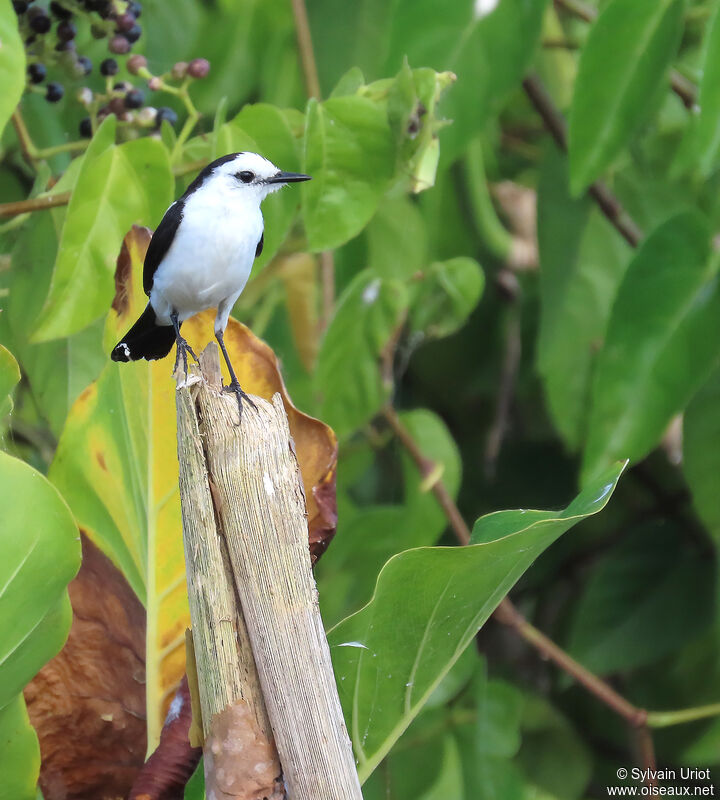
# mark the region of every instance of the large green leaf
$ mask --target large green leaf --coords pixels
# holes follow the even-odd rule
[[[701,519],[712,535],[716,544],[720,544],[720,445],[720,370],[716,370],[706,384],[698,393],[688,406],[684,419],[683,440],[683,470],[693,496],[693,502]]]
[[[111,115],[104,121],[88,148],[71,198],[62,232],[53,276],[41,323],[34,337],[36,342],[62,337],[81,330],[107,312],[113,297],[115,260],[124,235],[133,223],[156,226],[171,201],[174,185],[168,153],[162,143],[151,138],[141,138],[115,147],[115,117]]]
[[[13,408],[12,393],[16,385],[20,379],[20,371],[17,361],[7,348],[0,344],[0,423]]]
[[[591,484],[563,511],[507,511],[484,516],[475,523],[471,545],[466,547],[419,548],[396,555],[381,569],[373,598],[367,606],[331,629],[329,636],[342,701],[362,780],[366,778],[384,757],[488,617],[537,556],[574,524],[605,507],[624,466],[616,464]]]
[[[720,5],[718,5],[707,28],[705,36],[703,62],[700,68],[700,79],[696,111],[677,157],[675,167],[679,169],[687,165],[696,166],[698,174],[707,179],[720,163]]]
[[[548,407],[556,427],[568,446],[573,449],[580,447],[586,434],[592,371],[597,358],[598,346],[604,335],[613,301],[630,256],[630,248],[587,198],[573,200],[569,194],[566,159],[552,147],[543,161],[538,192],[538,238],[540,265],[540,291],[541,311],[537,353],[537,367],[543,381]]]
[[[340,437],[345,436],[371,419],[389,397],[391,386],[383,377],[380,366],[383,351],[401,324],[403,313],[407,307],[407,291],[400,281],[378,277],[370,270],[365,270],[356,277],[341,296],[332,321],[325,334],[319,355],[316,377],[318,391],[322,394],[321,416],[331,425]]]
[[[12,700],[45,662],[58,652],[68,632],[71,618],[66,586],[79,567],[80,557],[79,534],[68,507],[56,489],[39,473],[26,464],[4,453],[0,453],[0,505],[3,509],[3,526],[0,541],[0,708]]]
[[[392,74],[399,69],[405,56],[411,64],[453,71],[458,79],[441,103],[438,110],[454,123],[441,133],[442,161],[447,164],[455,160],[483,127],[514,87],[518,85],[534,53],[546,0],[502,0],[488,11],[472,0],[439,3],[434,0],[399,0],[394,10],[386,71]]]
[[[37,782],[40,766],[40,752],[36,734],[30,723],[23,697],[19,694],[0,711],[0,800],[37,800]]]
[[[646,116],[658,90],[666,80],[665,73],[676,51],[682,29],[683,0],[612,0],[602,11],[593,25],[581,55],[570,114],[568,137],[572,194],[579,194],[608,167]]]
[[[720,287],[712,275],[717,264],[709,256],[709,236],[705,223],[697,214],[688,212],[672,218],[653,232],[641,246],[628,268],[613,307],[603,349],[599,356],[594,377],[589,428],[583,463],[583,474],[587,477],[619,457],[640,459],[656,444],[673,415],[681,410],[707,377],[720,356]]]
[[[712,621],[714,568],[711,561],[688,545],[676,528],[654,524],[637,529],[624,539],[596,564],[585,583],[575,608],[568,649],[589,670],[602,674],[648,665],[670,653],[679,651]]]
[[[311,99],[307,111],[304,170],[314,178],[302,186],[303,212],[309,247],[313,252],[336,248],[358,234],[374,214],[381,196],[394,172],[395,160],[394,143],[385,108],[367,98],[355,95],[331,98],[321,104]]]
[[[10,0],[0,0],[0,85],[3,89],[0,93],[0,136],[3,131],[22,95],[25,85],[25,66],[26,62],[24,46],[18,28],[18,19]]]

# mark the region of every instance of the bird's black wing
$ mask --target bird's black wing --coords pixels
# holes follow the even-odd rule
[[[260,256],[263,250],[264,244],[264,230],[259,241],[256,247],[255,258],[256,256],[256,258]]]
[[[153,235],[145,257],[143,276],[143,286],[145,293],[149,296],[152,288],[155,272],[170,248],[183,217],[184,205],[182,198],[171,205],[168,209]]]

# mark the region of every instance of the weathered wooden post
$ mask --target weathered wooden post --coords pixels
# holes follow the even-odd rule
[[[196,369],[177,392],[178,448],[183,526],[193,638],[202,713],[207,798],[242,798],[246,800],[362,800],[350,742],[345,727],[311,571],[304,495],[285,410],[278,394],[271,403],[254,396],[257,411],[246,405],[239,426],[235,396],[221,393],[218,350],[213,343],[201,355],[202,374]]]

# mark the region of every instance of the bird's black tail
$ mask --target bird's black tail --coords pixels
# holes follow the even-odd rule
[[[173,326],[159,325],[152,307],[148,302],[146,309],[128,332],[112,351],[111,355],[112,361],[126,362],[141,359],[153,360],[162,358],[168,355],[175,340],[175,334]]]

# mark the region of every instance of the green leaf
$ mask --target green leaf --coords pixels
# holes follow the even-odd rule
[[[389,396],[391,387],[383,378],[380,367],[382,353],[402,322],[402,315],[407,306],[407,291],[400,282],[379,277],[369,270],[365,270],[355,278],[342,294],[332,320],[325,334],[320,350],[316,375],[317,390],[322,393],[321,416],[336,432],[339,437],[346,436],[369,420],[382,406]]]
[[[540,294],[541,315],[537,348],[537,368],[542,378],[547,404],[556,428],[570,449],[580,448],[586,434],[592,372],[617,290],[629,260],[631,249],[587,198],[575,200],[569,196],[566,159],[553,147],[548,150],[542,165],[538,194],[538,230]]]
[[[40,766],[40,751],[36,733],[31,726],[23,697],[20,693],[0,711],[0,776],[0,800],[37,800],[37,783]]]
[[[26,63],[24,46],[18,28],[18,18],[10,0],[0,0],[0,70],[0,85],[3,89],[0,93],[0,136],[3,131],[21,97],[25,87],[25,75]]]
[[[8,288],[10,301],[2,315],[9,328],[6,334],[29,380],[34,401],[49,423],[54,434],[59,435],[70,407],[76,398],[97,376],[107,361],[107,354],[102,347],[102,327],[97,323],[72,336],[48,342],[32,343],[28,341],[37,327],[37,320],[49,287],[58,244],[58,238],[52,212],[38,215],[21,232],[12,251]],[[66,178],[67,171],[60,183]]]
[[[705,556],[686,546],[679,531],[668,526],[649,525],[639,529],[624,539],[596,564],[585,583],[574,613],[568,646],[570,653],[591,671],[602,674],[631,669],[651,664],[668,654],[679,651],[711,622],[713,598],[713,565]]]
[[[444,262],[435,262],[426,269],[421,281],[411,285],[411,295],[409,319],[411,328],[430,338],[439,338],[450,335],[462,327],[480,300],[484,284],[484,275],[477,262],[468,257],[457,257]]]
[[[692,494],[694,505],[701,519],[714,539],[716,544],[720,544],[720,459],[720,385],[720,370],[716,370],[709,380],[690,403],[684,416],[683,437],[683,470]]]
[[[718,5],[707,27],[705,34],[703,60],[699,70],[700,78],[697,103],[690,126],[679,150],[674,166],[676,170],[692,164],[702,178],[708,178],[720,164],[720,5]]]
[[[379,275],[384,278],[408,279],[427,265],[427,236],[424,219],[416,203],[405,196],[384,198],[367,229],[368,252],[368,265]]]
[[[581,54],[569,118],[568,142],[572,193],[577,196],[608,167],[643,121],[652,105],[657,92],[665,83],[667,69],[676,51],[682,29],[683,0],[612,0],[602,11],[593,25]]]
[[[374,214],[381,196],[393,174],[395,162],[394,143],[384,108],[362,96],[344,96],[330,99],[322,103],[312,100],[308,104],[305,138],[304,171],[314,179],[302,185],[302,207],[309,247],[315,252],[338,247],[359,233]]]
[[[488,13],[472,0],[439,4],[433,0],[401,0],[396,5],[392,20],[389,57],[386,71],[392,73],[400,68],[405,57],[413,64],[456,72],[458,80],[440,104],[439,112],[454,123],[441,132],[442,163],[448,164],[453,162],[505,101],[509,93],[519,84],[534,53],[546,0],[502,0]]]
[[[41,474],[22,462],[4,453],[0,453],[0,505],[3,509],[3,529],[0,541],[0,708],[10,702],[47,660],[58,652],[69,630],[70,618],[66,589],[68,583],[77,571],[80,561],[79,534],[69,509],[57,491]],[[28,527],[29,509],[39,523]]]
[[[603,349],[598,358],[594,379],[588,436],[583,461],[583,474],[586,478],[620,456],[636,460],[644,456],[657,442],[673,415],[681,411],[712,370],[720,355],[720,285],[712,277],[716,264],[709,256],[709,236],[705,222],[693,211],[672,218],[653,232],[641,246],[627,270],[613,307]]]
[[[139,139],[114,147],[114,116],[110,115],[103,123],[89,146],[69,204],[51,284],[41,323],[34,337],[34,341],[43,341],[69,335],[82,329],[107,312],[113,297],[115,262],[124,236],[133,223],[156,225],[171,202],[174,184],[168,153],[162,143],[150,138]]]
[[[17,361],[7,348],[0,344],[0,422],[8,414],[12,411],[13,406],[12,393],[20,378],[20,370]]]
[[[587,788],[593,773],[593,761],[578,731],[543,696],[527,695],[524,703],[521,727],[522,742],[517,761],[532,789],[529,796],[557,800],[580,800],[586,796]]]
[[[564,511],[507,511],[484,516],[475,523],[471,545],[466,547],[422,548],[406,551],[389,560],[380,573],[373,598],[368,605],[333,628],[329,634],[338,685],[362,780],[375,769],[500,601],[541,552],[574,524],[604,508],[625,465],[613,466],[582,492]]]

